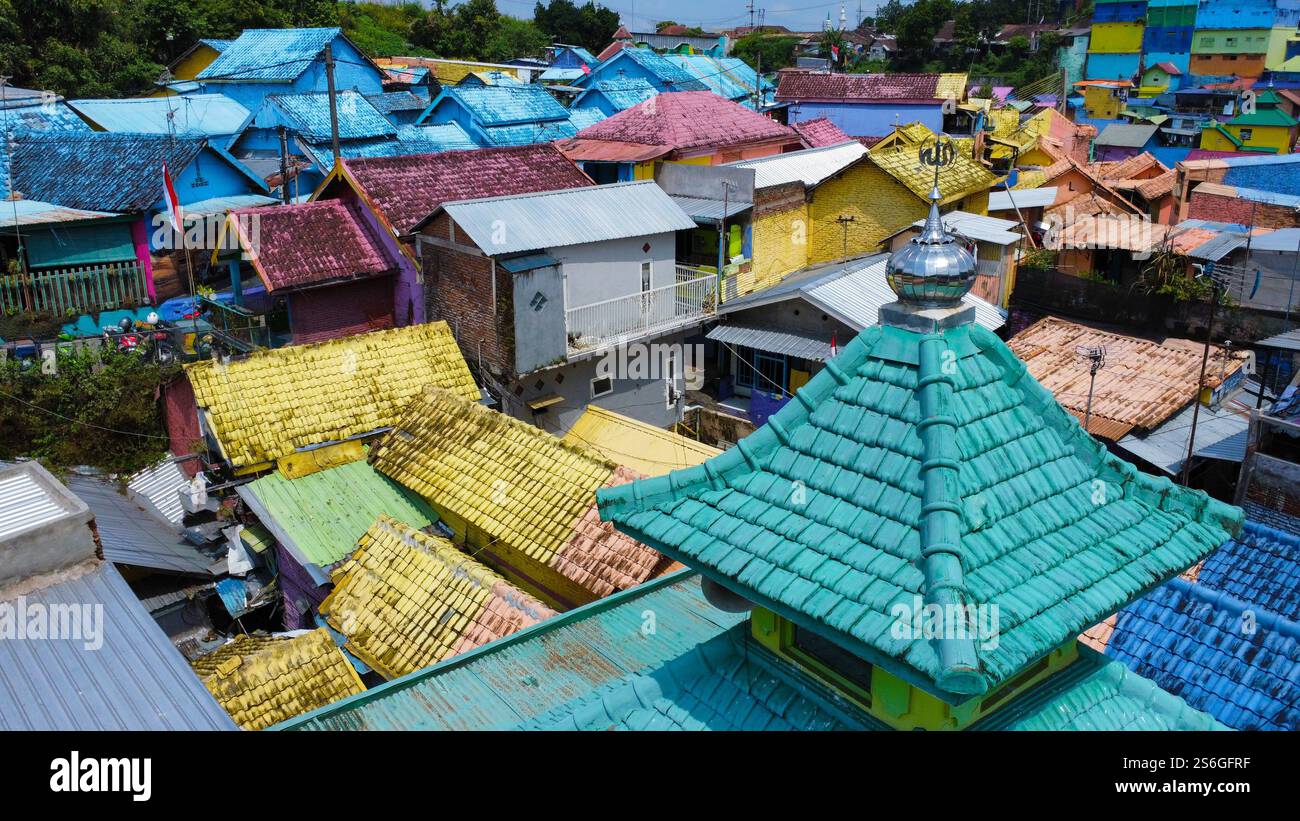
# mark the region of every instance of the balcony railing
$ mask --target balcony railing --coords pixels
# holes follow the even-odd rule
[[[0,310],[13,314],[48,312],[56,314],[90,313],[149,303],[145,272],[138,262],[126,262],[34,271],[23,274],[0,275]]]
[[[716,275],[684,266],[677,266],[675,284],[572,308],[566,311],[567,341],[568,353],[572,355],[668,332],[714,313],[716,306]]]

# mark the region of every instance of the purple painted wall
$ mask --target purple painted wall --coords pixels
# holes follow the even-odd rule
[[[284,607],[284,626],[285,630],[308,629],[315,627],[314,617],[316,610],[328,593],[326,586],[317,586],[309,575],[292,555],[277,543],[275,550]]]

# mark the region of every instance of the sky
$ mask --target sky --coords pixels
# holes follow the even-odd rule
[[[618,12],[624,24],[633,30],[646,31],[660,20],[674,20],[687,26],[698,26],[707,30],[730,28],[750,23],[746,0],[596,0],[599,4]],[[793,30],[811,31],[820,30],[828,12],[838,26],[841,2],[816,2],[812,0],[755,0],[755,19],[757,23],[757,9],[762,8],[766,11],[764,22],[770,25],[783,25]],[[496,0],[499,9],[504,13],[530,18],[534,0]],[[857,25],[859,0],[846,0],[843,4],[849,29]],[[883,4],[883,0],[861,0],[862,15],[868,17],[877,5]],[[586,0],[576,0],[580,6]]]

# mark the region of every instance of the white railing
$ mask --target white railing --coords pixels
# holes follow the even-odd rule
[[[716,305],[716,275],[677,265],[675,284],[568,309],[566,315],[568,350],[570,355],[663,333],[714,313]]]

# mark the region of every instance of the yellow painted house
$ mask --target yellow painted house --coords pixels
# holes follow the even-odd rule
[[[1255,97],[1255,110],[1240,114],[1225,123],[1215,122],[1202,130],[1200,145],[1201,149],[1228,151],[1254,151],[1262,153],[1279,154],[1291,153],[1300,132],[1300,124],[1280,107],[1281,101],[1275,91],[1265,90]]]
[[[1300,31],[1293,27],[1275,27],[1270,30],[1265,59],[1265,68],[1271,71],[1300,71]],[[1288,57],[1288,52],[1294,56]]]
[[[774,284],[788,274],[807,267],[875,252],[889,236],[927,214],[928,193],[933,183],[932,169],[921,170],[916,152],[936,135],[919,122],[900,127],[868,151],[853,143],[789,153],[733,165],[755,169],[757,175],[752,234],[752,258],[745,267],[728,274],[723,298],[734,298]],[[943,170],[945,210],[961,210],[987,215],[988,191],[999,178],[959,150],[953,163]],[[840,155],[834,163],[822,160],[832,151]]]
[[[1094,119],[1119,119],[1120,113],[1126,106],[1128,94],[1133,84],[1126,81],[1081,81],[1075,86],[1083,86],[1084,107],[1087,117]]]
[[[173,61],[168,67],[173,82],[193,81],[202,71],[215,61],[233,40],[201,39]],[[171,88],[160,86],[147,96],[171,96],[178,93]]]
[[[1110,22],[1106,23],[1094,23],[1091,28],[1088,52],[1093,53],[1137,53],[1142,51],[1142,43],[1145,25],[1141,22]]]

